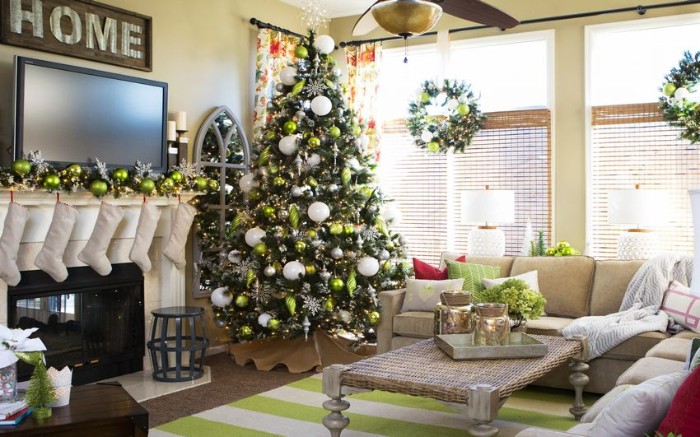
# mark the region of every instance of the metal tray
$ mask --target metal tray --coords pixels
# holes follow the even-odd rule
[[[548,349],[548,345],[539,341],[528,335],[520,332],[510,333],[509,344],[501,346],[480,346],[474,345],[474,334],[455,334],[437,335],[435,339],[437,346],[455,360],[501,359],[506,358],[525,358],[540,357],[546,355]]]

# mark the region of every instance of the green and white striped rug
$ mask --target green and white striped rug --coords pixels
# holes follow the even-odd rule
[[[320,421],[329,413],[320,406],[328,398],[321,393],[321,376],[316,375],[273,390],[171,422],[150,430],[151,437],[198,436],[214,437],[227,436],[245,437],[250,436],[330,436]],[[341,434],[346,437],[359,436],[388,436],[415,437],[435,436],[446,437],[467,435],[466,429],[468,422],[464,415],[434,400],[378,391],[349,395],[350,409],[345,412],[350,419],[350,425]],[[559,430],[567,429],[576,423],[568,411],[573,399],[573,392],[535,388],[528,388],[514,394],[500,411],[495,425],[501,429],[500,436],[511,436],[530,425]],[[588,406],[597,398],[592,396],[585,399]]]

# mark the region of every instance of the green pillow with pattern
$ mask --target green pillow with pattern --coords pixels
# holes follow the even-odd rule
[[[464,279],[463,290],[468,291],[473,293],[484,288],[482,281],[484,279],[494,279],[500,276],[500,267],[496,266],[469,263],[465,263],[446,260],[448,271],[448,279]]]

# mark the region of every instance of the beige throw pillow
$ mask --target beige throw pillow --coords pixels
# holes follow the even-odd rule
[[[416,311],[432,311],[436,305],[440,300],[440,295],[443,291],[462,290],[463,284],[463,279],[441,280],[427,280],[407,279],[406,292],[401,310],[401,312]]]
[[[516,276],[492,279],[486,278],[482,279],[482,282],[485,288],[491,288],[504,282],[510,279],[518,279],[522,280],[528,284],[528,286],[531,290],[539,292],[538,275],[537,270],[533,270]]]

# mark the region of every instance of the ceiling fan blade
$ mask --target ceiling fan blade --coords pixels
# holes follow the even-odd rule
[[[379,26],[373,16],[370,12],[373,7],[377,4],[385,0],[378,0],[373,4],[363,13],[355,24],[352,31],[352,36],[359,36],[367,34],[375,29]]]
[[[470,21],[500,28],[507,29],[514,27],[519,24],[519,21],[502,11],[479,0],[431,0],[435,3],[439,3],[445,13]]]

